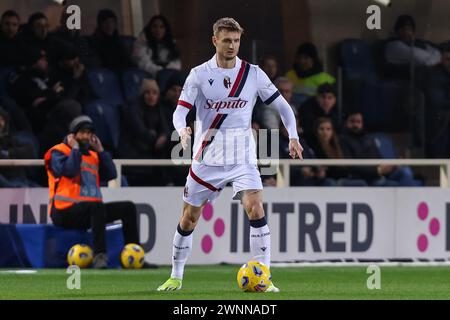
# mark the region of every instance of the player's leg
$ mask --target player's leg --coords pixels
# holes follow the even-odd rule
[[[270,269],[270,231],[266,220],[262,202],[262,194],[261,190],[245,190],[241,192],[241,200],[250,222],[250,249],[254,259],[263,263]],[[270,286],[267,288],[266,292],[279,292],[280,290],[271,282]]]
[[[184,204],[183,205],[183,212],[175,233],[173,241],[172,266],[171,278],[158,288],[159,291],[164,290],[175,290],[180,289],[186,262],[192,248],[193,231],[196,226],[204,205],[208,200],[212,201],[217,198],[225,183],[217,168],[211,168],[207,166],[193,164],[189,171],[183,195]]]
[[[242,193],[242,198],[241,200],[250,222],[250,249],[254,259],[263,263],[270,268],[270,231],[265,216],[264,210],[262,204],[262,192],[259,190],[243,190]]]
[[[185,265],[192,248],[193,236],[193,232],[197,224],[202,211],[203,205],[199,206],[194,206],[184,201],[182,216],[175,232],[173,240],[172,259],[172,270],[170,278],[165,283],[158,287],[157,291],[169,291],[181,289]]]

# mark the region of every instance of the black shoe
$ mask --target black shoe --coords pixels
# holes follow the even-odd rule
[[[93,268],[96,269],[107,269],[108,267],[108,256],[104,253],[100,253],[96,255],[95,256],[93,262]]]

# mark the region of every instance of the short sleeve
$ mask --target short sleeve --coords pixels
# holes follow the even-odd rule
[[[185,82],[179,99],[178,104],[187,108],[190,109],[194,106],[195,101],[197,97],[198,91],[198,84],[196,70],[192,69],[187,78]]]
[[[264,71],[257,67],[257,89],[258,95],[265,104],[268,105],[274,101],[280,94],[280,93],[276,87],[271,81]]]

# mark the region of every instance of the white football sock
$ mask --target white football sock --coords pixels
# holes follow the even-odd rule
[[[259,227],[254,227],[250,226],[250,249],[254,259],[265,264],[270,269],[270,232],[269,228],[267,224],[263,225],[265,226]]]
[[[171,278],[183,279],[184,268],[185,264],[190,253],[192,248],[193,236],[192,232],[186,236],[181,235],[178,229],[179,226],[175,232],[173,243],[172,268]]]

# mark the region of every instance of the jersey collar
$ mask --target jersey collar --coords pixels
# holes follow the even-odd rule
[[[218,69],[227,70],[227,69],[220,68],[217,63],[216,56],[215,54],[208,62],[210,68],[214,69]],[[236,63],[233,69],[239,69],[241,67],[241,63],[242,63],[238,56],[236,56]],[[233,70],[232,69],[228,69],[231,70]]]

